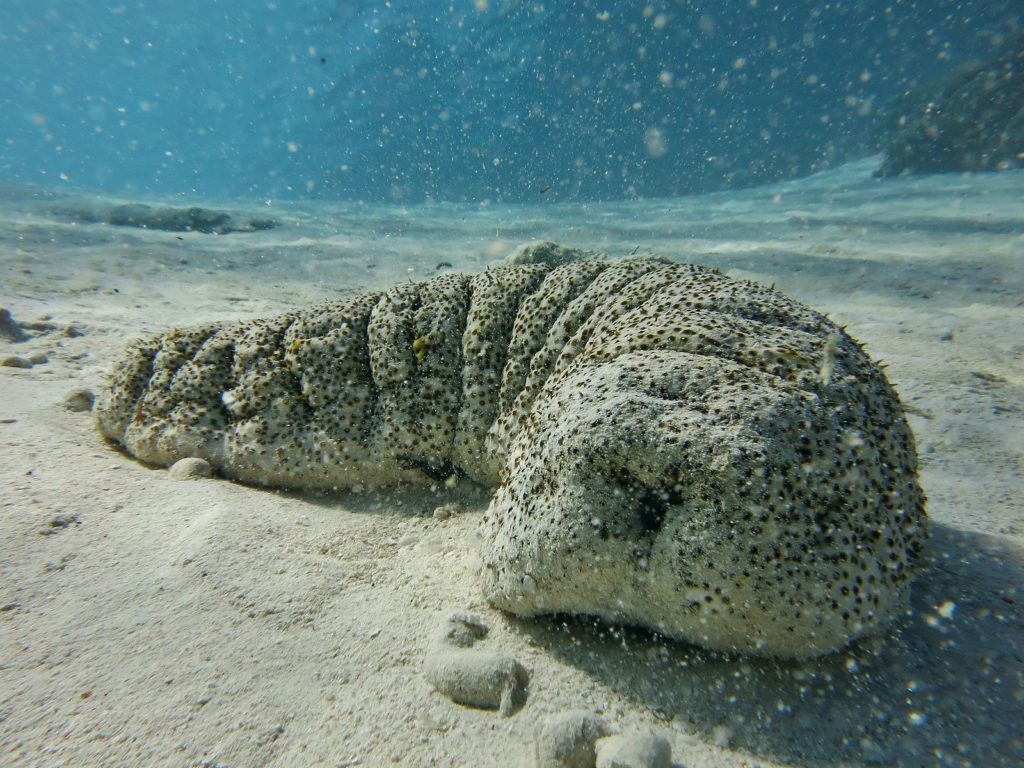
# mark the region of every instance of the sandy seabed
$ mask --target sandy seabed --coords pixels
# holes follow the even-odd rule
[[[0,355],[37,360],[30,368],[0,366],[0,766],[532,766],[534,734],[546,716],[569,709],[587,709],[621,730],[652,729],[670,739],[676,766],[1017,766],[1024,761],[1024,210],[1024,172],[873,181],[867,161],[798,181],[733,193],[681,199],[585,205],[414,207],[205,201],[244,214],[279,219],[278,229],[225,235],[164,232],[77,222],[59,212],[71,205],[106,206],[100,198],[27,188],[0,188],[0,302],[30,336],[21,343],[0,339]],[[218,480],[181,481],[127,457],[99,439],[88,413],[66,410],[63,397],[77,387],[99,388],[113,359],[130,339],[178,325],[265,315],[451,269],[479,272],[523,241],[542,238],[622,256],[639,250],[704,264],[776,287],[838,320],[886,367],[911,416],[932,525],[931,566],[915,583],[912,612],[890,633],[815,662],[785,663],[719,656],[635,630],[568,618],[520,620],[493,610],[478,596],[476,526],[489,493],[473,487],[312,496],[262,490]],[[456,705],[432,690],[423,677],[424,655],[436,626],[452,611],[472,611],[491,627],[485,647],[512,655],[531,671],[528,701],[512,718]],[[463,511],[441,520],[432,511],[452,501]]]

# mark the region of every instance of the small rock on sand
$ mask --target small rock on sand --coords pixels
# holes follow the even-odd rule
[[[462,510],[460,505],[456,503],[448,503],[436,507],[433,512],[433,518],[439,521],[444,521],[460,513]]]
[[[428,683],[436,690],[456,703],[486,709],[497,709],[503,717],[512,716],[525,702],[529,678],[528,671],[517,661],[504,653],[471,649],[472,645],[487,634],[487,626],[476,617],[465,614],[452,614],[440,628],[426,655],[424,671]]]
[[[596,741],[606,733],[606,724],[593,714],[586,711],[568,711],[549,716],[541,725],[536,738],[536,768],[595,768],[597,758]]]
[[[671,768],[671,745],[665,737],[649,732],[631,732],[600,739],[597,743],[596,768]]]
[[[9,310],[5,308],[0,308],[0,338],[14,342],[19,342],[28,339],[29,337],[13,318]]]
[[[180,480],[192,480],[212,477],[213,470],[210,464],[204,460],[199,458],[184,458],[173,464],[169,469],[169,473],[172,478]]]
[[[520,245],[504,260],[504,264],[512,266],[527,264],[545,264],[554,267],[589,258],[600,257],[599,252],[582,251],[564,246],[548,241],[535,241]]]
[[[66,513],[64,514],[59,514],[53,517],[48,521],[47,526],[39,530],[40,534],[46,536],[52,535],[64,530],[73,525],[80,525],[80,520],[78,515],[74,513]]]
[[[82,412],[91,410],[94,402],[94,395],[92,391],[86,388],[78,388],[72,390],[66,394],[63,400],[63,405],[65,409],[74,412]]]
[[[12,355],[0,359],[0,366],[27,369],[33,368],[33,363],[28,359],[20,356]]]

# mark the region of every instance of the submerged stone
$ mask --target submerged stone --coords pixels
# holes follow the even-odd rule
[[[899,127],[886,143],[884,161],[875,175],[891,176],[903,173],[923,173],[987,171],[1021,167],[1024,163],[1024,32],[1010,38],[999,55],[990,61],[969,66],[941,81],[919,88],[907,95],[905,109],[894,110],[899,119]]]
[[[227,212],[198,206],[180,207],[155,206],[139,203],[128,204],[65,206],[55,209],[56,213],[69,216],[78,221],[174,232],[196,232],[208,234],[227,234],[237,232],[249,232],[274,228],[278,225],[276,221],[269,219],[237,219]]]

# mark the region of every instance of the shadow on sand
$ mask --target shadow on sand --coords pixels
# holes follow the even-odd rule
[[[768,758],[818,766],[849,762],[898,766],[1020,766],[1024,758],[1024,552],[995,537],[956,530],[933,522],[932,565],[915,583],[911,612],[890,637],[863,641],[844,651],[812,662],[786,663],[718,656],[636,630],[599,625],[581,619],[520,621],[515,623],[541,647],[619,693],[650,708],[660,719],[680,721],[686,728],[728,740],[731,745]]]

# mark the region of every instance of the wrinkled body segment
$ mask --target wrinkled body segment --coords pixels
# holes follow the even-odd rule
[[[785,657],[818,656],[885,625],[902,612],[927,527],[913,441],[898,398],[879,368],[846,333],[821,315],[771,290],[700,267],[641,259],[616,262],[585,259],[554,268],[541,263],[496,269],[475,276],[447,275],[263,320],[178,330],[137,343],[117,366],[96,407],[100,430],[141,460],[166,466],[183,457],[203,457],[227,477],[260,485],[329,490],[437,480],[459,473],[497,489],[483,520],[482,589],[494,606],[522,615],[568,612],[637,624],[711,648]]]

